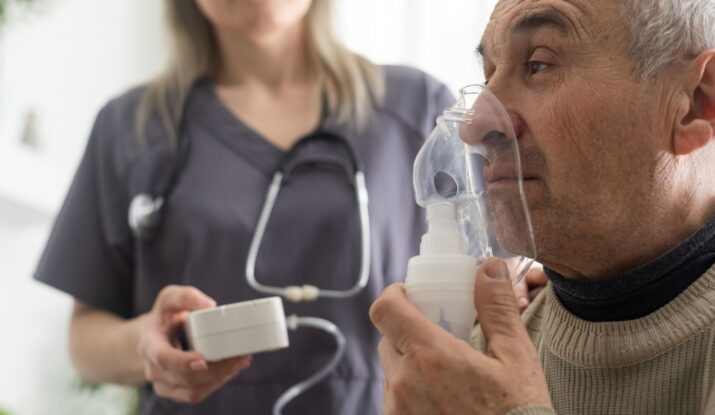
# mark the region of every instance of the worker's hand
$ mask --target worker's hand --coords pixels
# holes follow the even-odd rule
[[[514,292],[519,310],[520,314],[527,308],[531,301],[530,292],[546,285],[548,281],[546,275],[541,267],[535,267],[530,269],[521,281],[513,287]]]
[[[550,404],[550,398],[540,361],[521,320],[505,264],[500,259],[490,259],[480,267],[476,279],[475,300],[482,328],[489,343],[488,353],[484,354],[471,348],[467,343],[454,337],[437,325],[428,320],[408,301],[402,284],[395,284],[387,288],[370,309],[370,317],[384,337],[378,346],[385,377],[384,415],[441,414],[462,414],[501,415],[517,407],[528,404]]]
[[[197,403],[203,400],[250,365],[251,356],[243,356],[208,364],[201,355],[192,351],[182,351],[178,339],[178,335],[190,311],[214,307],[216,302],[194,287],[172,285],[164,288],[158,295],[151,312],[144,316],[144,321],[138,340],[138,351],[143,360],[145,377],[153,384],[154,391],[157,395],[180,402]]]

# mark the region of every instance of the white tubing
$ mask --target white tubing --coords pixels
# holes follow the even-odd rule
[[[337,348],[335,353],[328,363],[314,374],[285,391],[278,399],[273,406],[273,415],[282,415],[283,408],[293,399],[325,378],[332,372],[343,357],[346,350],[346,339],[338,327],[329,321],[323,319],[312,317],[299,317],[292,315],[287,317],[286,322],[289,329],[295,330],[299,327],[310,327],[322,330],[334,336],[336,341]]]

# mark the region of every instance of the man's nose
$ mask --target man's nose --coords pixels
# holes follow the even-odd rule
[[[493,76],[486,88],[493,95],[506,111],[508,115],[516,137],[518,139],[522,136],[525,128],[525,122],[516,109],[518,107],[520,100],[518,93],[513,87],[514,83],[512,79],[509,79],[508,75],[502,74],[503,76],[497,75]]]
[[[521,117],[514,111],[505,106],[494,94],[482,93],[476,100],[472,108],[470,119],[466,124],[465,122],[460,130],[460,135],[463,141],[471,145],[479,145],[486,146],[505,139],[519,138],[522,134],[524,129],[524,123]]]

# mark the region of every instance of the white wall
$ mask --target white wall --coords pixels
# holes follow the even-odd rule
[[[395,63],[412,65],[425,70],[444,82],[455,92],[460,88],[469,84],[483,82],[483,74],[474,53],[496,0],[338,0],[337,5],[337,32],[348,46],[379,63]]]
[[[32,281],[31,274],[55,214],[83,149],[95,114],[108,99],[156,73],[166,60],[159,0],[53,0],[46,11],[26,18],[10,27],[0,42],[0,326],[4,329],[0,343],[0,405],[16,414],[44,414],[121,413],[121,403],[127,399],[123,390],[111,389],[93,395],[73,389],[74,375],[68,362],[66,350],[66,325],[70,302],[66,296]],[[420,67],[447,83],[453,91],[466,84],[483,81],[481,72],[473,52],[486,23],[493,0],[337,0],[337,34],[352,48],[379,63],[400,63]],[[38,114],[37,132],[41,145],[36,151],[17,146],[23,116],[29,108]]]
[[[79,389],[66,352],[66,324],[70,309],[70,298],[31,280],[31,274],[47,235],[52,217],[62,199],[83,149],[95,115],[102,104],[131,85],[141,81],[159,69],[164,59],[160,23],[161,8],[158,0],[47,0],[48,9],[14,21],[1,40],[0,53],[0,325],[3,329],[0,344],[0,406],[14,414],[124,414],[128,397],[125,390],[114,388],[104,389],[96,393]],[[22,126],[22,115],[32,108],[38,115],[37,133],[41,146],[36,152],[17,146]]]

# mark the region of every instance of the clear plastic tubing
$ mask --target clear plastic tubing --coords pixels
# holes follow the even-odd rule
[[[292,315],[287,318],[286,322],[289,329],[295,330],[299,327],[309,327],[319,329],[325,331],[330,334],[335,338],[337,348],[335,353],[328,363],[318,371],[309,377],[288,389],[278,398],[273,407],[273,415],[282,415],[283,408],[294,398],[321,381],[329,375],[335,368],[340,361],[344,357],[346,349],[346,339],[340,330],[331,322],[323,319],[312,317],[299,317]]]

